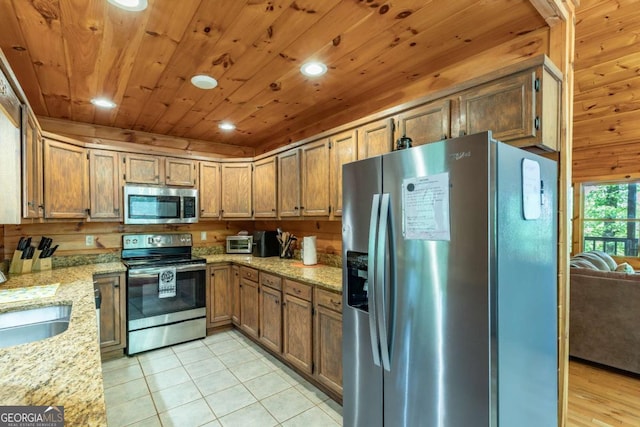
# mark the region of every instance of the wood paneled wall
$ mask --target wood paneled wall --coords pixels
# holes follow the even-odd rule
[[[251,229],[252,225],[250,222],[228,222],[216,221],[214,222],[200,222],[196,224],[182,225],[125,225],[120,223],[104,222],[62,222],[37,224],[5,225],[3,241],[4,245],[4,259],[10,258],[20,238],[30,236],[34,239],[32,244],[37,244],[43,235],[53,239],[53,245],[60,245],[54,256],[112,253],[118,253],[122,248],[122,235],[129,233],[148,233],[156,232],[160,233],[179,232],[192,233],[195,247],[200,247],[218,245],[223,245],[227,235],[232,235],[243,229]],[[94,244],[89,246],[86,245],[86,236],[94,236]],[[203,241],[201,237],[201,232],[207,232],[207,240]]]
[[[640,75],[638,68],[640,57],[638,52],[637,35],[640,31],[640,15],[637,1],[624,0],[618,1],[582,0],[577,12],[575,78],[573,160],[573,182],[636,178],[640,178]]]
[[[165,233],[178,232],[191,233],[195,247],[205,247],[225,244],[226,236],[236,234],[241,230],[252,232],[256,230],[274,230],[279,227],[296,235],[300,240],[305,236],[316,235],[318,252],[341,255],[341,221],[202,221],[196,224],[182,225],[125,225],[120,223],[104,222],[61,222],[41,224],[0,225],[0,247],[3,253],[3,259],[10,259],[20,238],[31,236],[35,246],[43,235],[54,239],[53,245],[61,244],[55,255],[56,256],[113,253],[119,256],[119,252],[122,248],[122,235],[129,233]],[[94,236],[94,245],[86,246],[86,236]],[[201,239],[201,232],[207,232],[206,241]]]

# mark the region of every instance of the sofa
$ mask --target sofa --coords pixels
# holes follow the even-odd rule
[[[591,251],[575,255],[570,262],[570,320],[569,350],[570,356],[640,374],[640,273],[633,273],[633,269],[624,263],[619,264],[606,253],[599,251]]]

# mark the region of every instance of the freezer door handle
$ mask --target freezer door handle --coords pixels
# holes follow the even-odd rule
[[[389,345],[387,329],[387,312],[386,289],[390,283],[386,283],[386,265],[385,258],[387,243],[389,218],[390,198],[389,193],[383,193],[381,199],[379,221],[379,226],[377,238],[375,269],[376,298],[377,306],[375,311],[378,323],[379,338],[382,366],[385,370],[390,371],[390,362]]]
[[[380,348],[377,327],[376,304],[376,270],[375,266],[376,260],[376,244],[379,220],[380,194],[374,194],[372,201],[369,232],[368,251],[368,266],[367,271],[368,291],[367,293],[369,313],[369,327],[371,347],[374,364],[381,367],[380,354]]]

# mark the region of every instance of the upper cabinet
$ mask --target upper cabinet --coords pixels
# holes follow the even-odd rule
[[[20,103],[0,67],[0,181],[2,185],[2,201],[0,205],[0,224],[20,224],[22,206],[21,201],[21,175],[20,171],[21,161]]]
[[[119,164],[120,165],[118,152],[98,150],[89,150],[89,172],[90,214],[92,220],[113,220],[117,221],[122,219],[121,204],[121,190]]]
[[[329,216],[330,210],[330,189],[328,184],[330,172],[330,143],[328,138],[319,141],[304,145],[301,149],[301,193],[302,205],[300,208],[303,216]]]
[[[196,185],[197,176],[196,161],[186,159],[170,158],[166,158],[165,160],[166,180],[164,184],[176,186],[180,186],[195,187]]]
[[[216,162],[209,162],[201,161],[199,164],[199,191],[200,219],[219,219],[221,207],[220,204],[221,193],[220,176],[220,164]]]
[[[537,147],[552,151],[557,150],[560,136],[560,112],[561,78],[542,64],[535,68],[510,75],[467,90],[459,94],[460,110],[459,122],[461,135],[491,130],[494,138],[518,147]]]
[[[394,124],[392,119],[388,118],[373,122],[363,126],[358,129],[358,159],[363,159],[391,152],[393,144]]]
[[[449,138],[451,137],[451,99],[446,99],[428,103],[404,112],[397,116],[398,126],[396,134],[399,137],[406,136],[412,139],[412,146],[416,146]]]
[[[129,153],[123,154],[122,156],[125,167],[125,172],[124,179],[126,183],[149,184],[154,184],[156,185],[164,183],[164,157]]]
[[[85,149],[77,146],[48,139],[44,139],[44,194],[45,218],[88,218],[89,212],[88,155]]]
[[[334,217],[342,215],[342,166],[347,163],[357,160],[357,131],[353,130],[334,135],[330,139],[331,158],[330,165],[330,192],[332,212]]]
[[[277,170],[277,156],[273,156],[254,162],[253,181],[253,201],[254,217],[259,218],[275,218],[277,215],[277,194],[276,190]]]
[[[241,163],[225,163],[221,165],[221,210],[223,218],[252,218],[252,164],[243,162]]]
[[[40,129],[37,122],[26,106],[23,106],[23,123],[22,158],[23,218],[41,218],[43,215],[43,157],[42,137]]]
[[[280,217],[300,217],[300,155],[298,149],[293,149],[278,155],[278,213]]]

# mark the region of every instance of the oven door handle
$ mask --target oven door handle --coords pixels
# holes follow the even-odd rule
[[[164,268],[152,267],[150,268],[137,268],[128,270],[128,277],[134,277],[153,276],[166,269]],[[185,266],[175,266],[176,272],[206,271],[206,266],[200,265],[187,265]]]

